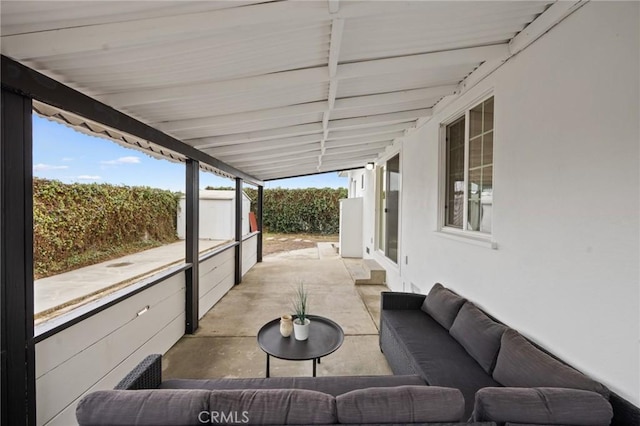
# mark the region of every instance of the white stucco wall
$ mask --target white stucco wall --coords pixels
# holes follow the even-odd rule
[[[588,3],[460,98],[437,109],[431,120],[402,141],[402,179],[401,266],[391,270],[390,286],[395,290],[411,290],[411,282],[426,294],[434,282],[442,282],[562,358],[597,379],[637,405],[640,401],[639,183],[639,38],[640,6],[637,2],[621,3]],[[494,194],[493,238],[498,245],[497,250],[443,237],[438,231],[439,125],[492,89],[495,97]],[[365,190],[364,247],[373,246],[375,197],[372,183]],[[366,173],[373,184],[374,173]]]

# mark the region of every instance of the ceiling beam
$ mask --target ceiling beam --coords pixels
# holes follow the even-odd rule
[[[411,71],[420,71],[437,68],[457,65],[472,64],[478,64],[491,59],[503,56],[508,53],[508,45],[505,43],[494,45],[451,50],[392,58],[357,62],[340,65],[338,68],[338,79],[346,79]]]
[[[398,132],[402,132],[413,127],[413,121],[408,120],[405,122],[395,124],[364,128],[364,129],[347,130],[335,131],[331,131],[328,141],[340,140],[372,136],[375,135],[389,134]]]
[[[1,37],[3,53],[21,60],[32,58],[121,48],[130,46],[133,40],[149,44],[193,38],[193,28],[210,28],[210,32],[222,34],[226,31],[231,30],[238,32],[255,30],[258,25],[279,25],[285,16],[289,22],[296,22],[303,26],[319,22],[327,22],[333,18],[343,19],[402,13],[424,13],[429,6],[425,6],[424,2],[407,2],[346,2],[338,8],[334,5],[327,6],[321,2],[275,2],[184,14],[88,25],[72,26],[55,30],[33,31]],[[464,9],[462,5],[447,6],[448,15],[460,14],[456,9]],[[477,9],[482,8],[492,10],[480,4]]]
[[[240,27],[282,22],[283,17],[292,22],[315,22],[329,20],[329,15],[325,6],[315,2],[270,2],[270,3],[193,13],[94,25],[89,25],[15,35],[2,37],[3,54],[23,59],[56,55],[113,49],[130,46],[132,41],[149,42],[171,41],[181,38],[193,37],[193,31],[197,28],[210,28],[212,32],[222,33],[230,28],[237,32]]]
[[[237,163],[238,167],[242,167],[248,170],[263,169],[270,170],[279,167],[283,165],[312,163],[317,163],[318,152],[313,153],[304,153],[281,158],[276,161],[266,161],[259,159],[252,160],[241,163]]]
[[[384,152],[384,148],[372,148],[367,150],[346,152],[327,153],[324,157],[326,162],[347,160],[355,158],[362,158],[364,157],[368,158],[372,156],[376,156],[382,152]]]
[[[329,54],[328,63],[329,73],[329,77],[332,78],[336,77],[337,73],[339,59],[340,49],[342,41],[343,32],[344,26],[344,19],[333,19],[332,21]]]
[[[312,68],[267,74],[230,80],[201,83],[130,91],[104,95],[100,97],[109,104],[120,106],[143,105],[188,97],[197,98],[205,98],[212,95],[218,98],[226,96],[236,96],[240,93],[278,88],[289,88],[293,86],[328,81],[328,71],[327,67]]]
[[[337,93],[338,80],[337,79],[337,69],[338,65],[340,48],[342,40],[342,36],[344,27],[344,20],[340,19],[333,19],[332,22],[330,43],[328,59],[329,79],[329,86],[327,106],[328,106],[327,110],[324,112],[322,120],[323,130],[323,138],[321,142],[321,151],[318,160],[318,165],[322,164],[322,156],[325,150],[324,145],[329,133],[328,124],[332,110],[334,106]]]
[[[302,115],[294,115],[244,123],[189,129],[171,132],[176,136],[183,139],[190,139],[228,135],[240,133],[264,131],[272,129],[285,128],[295,126],[320,122],[322,119],[322,113],[318,112],[315,112]]]
[[[218,154],[218,158],[222,159],[223,161],[233,163],[235,162],[250,161],[254,159],[259,160],[264,160],[274,158],[281,158],[287,155],[291,155],[313,151],[317,151],[321,148],[319,142],[313,143],[293,146],[282,148],[277,148],[256,152],[249,152],[231,155],[222,155]]]
[[[230,135],[191,139],[184,139],[187,143],[198,148],[198,149],[252,142],[285,138],[295,136],[309,135],[322,132],[322,123],[313,123],[311,124],[306,124],[262,131],[257,132],[241,133]]]
[[[379,142],[363,144],[347,146],[331,147],[333,148],[327,147],[324,154],[328,156],[334,154],[361,153],[368,152],[372,150],[378,152],[384,151],[384,148],[392,144],[392,141],[383,141]]]
[[[337,140],[330,140],[326,141],[325,145],[326,149],[340,147],[353,146],[371,143],[382,142],[391,142],[396,138],[404,136],[404,132],[394,132],[396,133],[391,133],[354,138],[345,139]]]
[[[429,108],[436,104],[441,98],[432,98],[430,99],[423,99],[393,104],[376,105],[364,107],[332,111],[331,116],[332,120],[361,117],[384,114],[406,111],[425,108]]]
[[[332,63],[325,67],[320,67],[274,73],[223,81],[207,82],[196,85],[185,85],[139,90],[103,95],[101,99],[114,106],[142,105],[187,97],[202,98],[209,96],[231,96],[252,90],[259,91],[264,88],[287,87],[322,82],[329,82],[330,90],[337,91],[337,87],[331,88],[330,80],[338,80],[411,71],[422,72],[423,70],[454,65],[479,64],[508,54],[508,45],[504,43],[495,45],[453,50],[344,64],[335,64],[335,75],[331,77]],[[342,20],[335,19],[337,36],[332,32],[332,41],[340,42],[342,31],[339,27],[344,24]],[[336,61],[340,53],[336,53],[331,57]],[[332,102],[329,98],[329,107],[332,107]]]
[[[314,134],[316,135],[295,136],[295,137],[254,142],[210,148],[201,149],[213,156],[220,156],[267,151],[271,149],[278,148],[291,147],[303,144],[313,143],[315,142],[320,143],[322,139],[322,134]]]
[[[379,126],[382,124],[391,124],[415,120],[421,117],[426,117],[432,114],[432,108],[425,108],[423,109],[419,109],[407,111],[384,114],[373,115],[365,117],[336,120],[329,121],[329,131]]]
[[[170,132],[190,129],[203,128],[214,128],[218,126],[235,125],[289,117],[311,113],[319,113],[327,110],[327,102],[320,101],[268,109],[214,116],[157,123],[153,125],[163,131]]]
[[[316,175],[320,173],[316,169],[316,167],[308,168],[298,168],[286,170],[286,169],[270,174],[271,178],[269,179],[265,179],[265,181],[271,181],[271,182],[280,180],[285,179],[295,178],[305,176],[309,176]]]
[[[316,175],[320,173],[327,173],[344,171],[349,170],[361,169],[365,167],[366,162],[376,160],[375,156],[363,159],[356,159],[340,162],[331,162],[324,166],[318,172],[317,167],[309,166],[285,168],[270,172],[264,172],[259,176],[266,181],[271,181],[279,179],[312,175]]]
[[[153,123],[154,127],[166,132],[171,132],[199,128],[204,128],[264,121],[269,119],[284,118],[316,112],[323,112],[329,110],[328,101],[318,101],[273,108],[206,117]],[[335,95],[330,88],[329,99],[335,101],[333,110],[337,111],[392,104],[421,100],[427,100],[454,94],[458,85],[445,85],[434,87],[363,96],[335,99]]]
[[[333,14],[338,13],[340,7],[339,0],[328,0],[328,5],[329,13]]]
[[[333,172],[337,173],[341,171],[358,169],[364,167],[360,164],[356,164],[358,165],[354,166],[336,169],[336,168],[318,171],[316,168],[310,169],[302,169],[304,168],[280,171],[278,174],[271,174],[269,178],[265,178],[265,181],[273,181],[301,177],[309,176]]]
[[[272,172],[276,170],[289,169],[297,169],[305,166],[309,166],[313,168],[317,168],[317,161],[315,157],[309,159],[305,158],[297,160],[289,160],[282,162],[278,164],[270,164],[258,163],[252,166],[247,166],[247,170],[258,175],[262,173],[267,173]]]
[[[366,107],[414,101],[419,100],[436,98],[449,95],[454,94],[458,85],[444,85],[420,89],[400,91],[387,93],[336,99],[333,110],[339,110]]]
[[[364,167],[367,162],[373,161],[379,156],[375,155],[356,157],[347,159],[327,161],[323,166],[320,171],[329,170],[350,168],[359,166]]]

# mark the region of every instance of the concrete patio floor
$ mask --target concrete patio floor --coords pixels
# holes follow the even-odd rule
[[[302,280],[309,291],[310,313],[327,317],[340,324],[345,333],[344,343],[336,352],[322,359],[317,371],[317,376],[352,375],[388,375],[392,373],[378,345],[378,324],[380,292],[388,290],[385,285],[355,286],[343,262],[329,243],[319,243],[317,248],[289,252],[265,257],[262,263],[255,265],[244,277],[242,283],[231,290],[200,321],[199,328],[194,335],[186,335],[163,356],[163,378],[202,378],[265,377],[266,355],[257,345],[256,334],[263,324],[286,313],[290,313],[291,297],[298,283]],[[271,377],[312,376],[312,361],[288,361],[271,358]]]

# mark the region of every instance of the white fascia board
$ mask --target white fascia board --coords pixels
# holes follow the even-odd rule
[[[557,1],[546,10],[526,27],[508,43],[508,51],[501,56],[494,57],[488,59],[461,82],[458,87],[457,94],[461,94],[467,91],[473,87],[479,82],[492,73],[513,56],[527,47],[568,16],[588,2],[588,0],[581,0],[577,1]]]
[[[509,42],[509,56],[514,55],[524,49],[548,31],[565,18],[588,2],[584,0],[572,1],[564,0],[566,1],[558,1],[553,4],[525,28]]]

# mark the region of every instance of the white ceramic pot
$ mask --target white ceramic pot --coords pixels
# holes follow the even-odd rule
[[[309,335],[309,329],[310,321],[307,317],[303,325],[298,318],[293,321],[294,333],[295,339],[301,341],[307,340]]]

